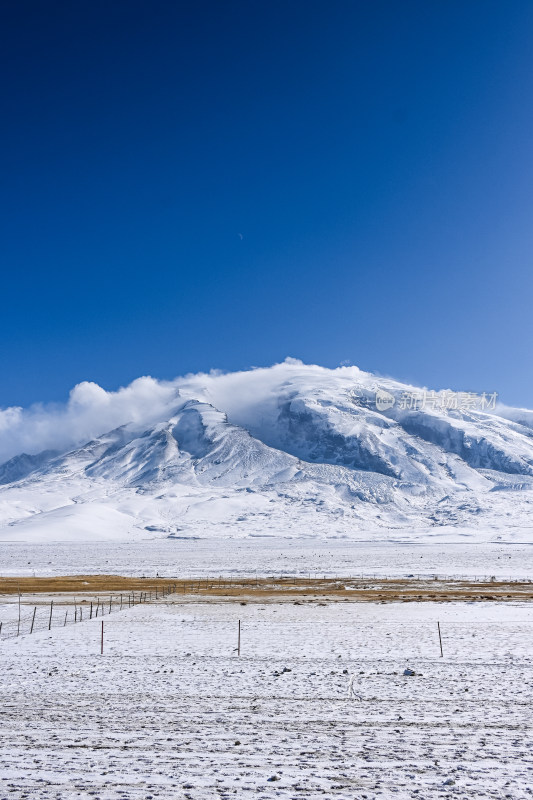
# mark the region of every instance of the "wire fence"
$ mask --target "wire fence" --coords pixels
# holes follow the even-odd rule
[[[375,572],[347,573],[320,573],[314,572],[294,574],[290,573],[268,574],[259,571],[251,577],[249,573],[238,574],[204,575],[166,575],[163,580],[179,581],[179,592],[184,584],[194,587],[214,587],[218,585],[222,587],[244,585],[253,585],[254,581],[258,583],[283,581],[297,585],[302,583],[322,581],[331,582],[346,582],[366,580],[379,580],[391,582],[408,580],[479,583],[533,584],[533,577],[527,576],[509,576],[496,574],[480,575],[424,572],[395,574]]]
[[[389,601],[394,599],[394,588],[397,583],[413,588],[416,581],[441,583],[451,590],[462,583],[467,585],[498,584],[524,588],[524,599],[529,600],[533,578],[493,576],[439,575],[435,573],[410,573],[402,576],[381,575],[377,573],[362,573],[350,576],[309,573],[305,575],[284,574],[272,576],[261,575],[258,571],[255,575],[215,576],[165,577],[158,575],[157,579],[164,582],[143,590],[109,594],[70,601],[57,596],[45,604],[42,600],[31,607],[22,593],[14,602],[9,603],[10,619],[0,619],[0,641],[55,628],[78,624],[83,621],[99,618],[128,609],[140,604],[158,601],[173,593],[187,595],[209,592],[253,589],[257,587],[263,590],[295,589],[294,597],[298,597],[298,591],[310,587],[324,592],[355,589],[363,590],[375,587],[364,585],[371,581],[387,584],[390,591]],[[496,593],[492,596],[479,596],[487,600],[505,600],[505,594]],[[429,600],[437,595],[419,595],[420,600]],[[521,599],[519,593],[507,596],[517,600]],[[7,613],[5,604],[2,610]]]
[[[125,593],[103,597],[98,597],[93,600],[84,599],[70,603],[51,599],[46,605],[35,605],[28,613],[26,604],[22,605],[20,597],[18,604],[18,613],[15,619],[0,622],[0,641],[69,625],[77,624],[91,619],[102,618],[111,614],[135,607],[140,604],[153,602],[166,597],[175,591],[176,584],[168,584],[151,590]]]

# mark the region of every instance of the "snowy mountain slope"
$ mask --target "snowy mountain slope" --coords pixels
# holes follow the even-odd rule
[[[272,449],[252,438],[247,431],[229,424],[225,415],[208,404],[190,400],[186,402],[167,422],[161,423],[133,438],[119,450],[111,448],[85,470],[87,475],[118,481],[124,485],[141,487],[153,484],[170,482],[199,485],[215,482],[219,485],[240,486],[269,483],[280,473],[294,468],[293,460],[286,454]]]
[[[59,454],[53,450],[46,450],[34,455],[23,453],[14,457],[0,466],[0,485],[8,484],[22,479],[36,470],[42,465],[48,462]]]
[[[165,402],[158,411],[130,422],[125,414],[122,424],[58,455],[55,451],[19,455],[0,466],[0,535],[3,539],[119,537],[161,535],[180,536],[247,535],[354,536],[380,530],[421,531],[440,526],[493,531],[529,526],[533,504],[533,431],[530,412],[512,409],[476,410],[472,397],[446,395],[446,408],[435,393],[427,394],[431,402],[412,402],[423,390],[371,375],[353,367],[331,370],[290,361],[265,369],[239,373],[187,376],[165,386]]]

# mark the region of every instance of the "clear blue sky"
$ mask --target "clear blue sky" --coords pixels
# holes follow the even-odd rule
[[[366,369],[434,387],[499,392],[505,402],[533,407],[532,339],[533,253],[533,3],[450,0],[226,2],[145,1],[37,2],[6,0],[0,5],[1,223],[0,406],[63,399],[76,381],[93,380],[111,390],[144,373],[162,378],[215,367],[229,370],[273,363],[288,355],[332,367],[346,360]]]

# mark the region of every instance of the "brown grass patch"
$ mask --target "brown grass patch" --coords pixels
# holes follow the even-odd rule
[[[128,593],[133,592],[161,592],[171,587],[174,594],[223,599],[227,601],[265,601],[269,599],[302,602],[310,602],[321,599],[362,602],[435,602],[495,600],[504,602],[533,599],[533,584],[529,582],[489,582],[422,579],[355,579],[351,578],[323,579],[288,578],[190,579],[170,579],[134,578],[117,575],[76,575],[78,576],[0,578],[0,595],[65,593],[74,594]]]

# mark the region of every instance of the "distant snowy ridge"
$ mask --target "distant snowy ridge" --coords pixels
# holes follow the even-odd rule
[[[344,536],[379,535],[389,528],[409,534],[436,529],[497,531],[533,527],[533,414],[526,410],[498,407],[488,410],[431,407],[409,408],[403,399],[419,389],[349,367],[332,370],[291,360],[270,368],[225,374],[194,375],[161,384],[146,377],[113,394],[87,383],[75,389],[67,406],[15,412],[0,412],[0,451],[8,452],[17,441],[31,445],[31,433],[48,447],[42,452],[18,452],[0,467],[0,537],[4,539],[125,538],[133,536],[245,536],[249,535]],[[90,428],[96,433],[82,446],[70,446]],[[375,393],[390,399],[388,408],[380,410]]]

